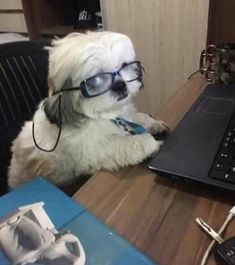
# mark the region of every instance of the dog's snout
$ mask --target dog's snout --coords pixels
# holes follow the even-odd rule
[[[116,91],[122,91],[126,89],[126,83],[123,81],[121,80],[119,80],[115,82],[112,89]]]
[[[112,89],[112,94],[116,96],[114,97],[117,97],[118,102],[119,101],[127,97],[128,95],[126,83],[122,80],[117,80],[113,85],[111,91]]]

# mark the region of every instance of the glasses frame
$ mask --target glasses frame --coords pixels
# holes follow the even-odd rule
[[[88,91],[87,90],[86,85],[87,81],[96,77],[97,76],[104,74],[110,74],[112,78],[112,84],[114,84],[115,78],[117,76],[118,76],[122,77],[120,73],[121,70],[126,67],[133,64],[138,64],[140,71],[139,75],[138,77],[131,80],[125,81],[127,82],[131,82],[135,81],[139,79],[142,81],[142,75],[143,77],[142,70],[144,69],[142,66],[140,61],[134,61],[127,64],[126,64],[116,71],[114,72],[106,72],[97,74],[87,79],[86,79],[80,83],[80,87],[79,87],[84,97],[89,98],[95,97],[101,95],[105,93],[111,89],[111,87],[110,87],[104,91],[98,94],[94,95],[89,95]]]

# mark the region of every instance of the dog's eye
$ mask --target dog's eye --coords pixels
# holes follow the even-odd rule
[[[101,93],[109,88],[112,83],[112,75],[111,75],[108,73],[103,73],[105,74],[101,74],[87,80],[86,83],[86,88],[89,95],[92,95]]]

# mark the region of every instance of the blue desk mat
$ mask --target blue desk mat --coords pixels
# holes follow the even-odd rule
[[[86,255],[86,265],[151,265],[156,264],[108,227],[78,203],[74,201],[53,185],[41,177],[34,180],[1,197],[0,198],[0,219],[18,207],[29,204],[41,201],[45,203],[44,208],[57,229],[62,232],[69,230],[78,236],[84,248]],[[0,250],[0,265],[10,265],[10,263]]]

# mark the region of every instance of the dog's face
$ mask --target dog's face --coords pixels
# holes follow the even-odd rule
[[[63,39],[54,41],[53,46],[50,50],[49,77],[49,86],[51,94],[62,89],[67,89],[73,87],[79,87],[83,81],[95,76],[99,78],[94,79],[94,90],[98,89],[102,89],[103,80],[98,75],[104,73],[112,73],[117,71],[126,65],[136,60],[134,49],[132,43],[128,37],[122,34],[110,32],[95,32],[97,33],[79,34],[71,34]],[[123,107],[140,89],[142,85],[142,81],[138,79],[128,83],[122,76],[116,75],[112,83],[106,92],[97,96],[87,98],[79,90],[71,92],[64,92],[62,96],[62,110],[64,115],[68,112],[67,116],[77,112],[86,116],[94,118],[98,117],[104,113],[110,113]],[[55,108],[56,96],[51,96],[45,103],[45,111],[48,117],[54,114]],[[67,117],[67,120],[76,119],[75,117]]]

